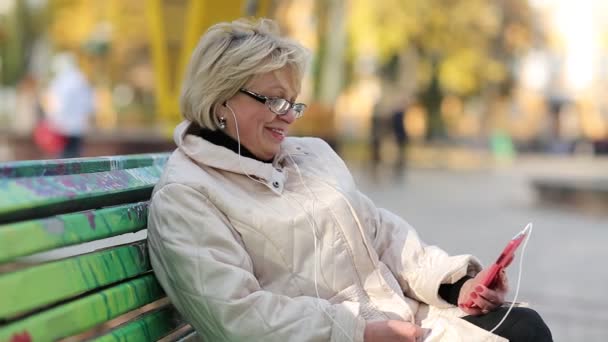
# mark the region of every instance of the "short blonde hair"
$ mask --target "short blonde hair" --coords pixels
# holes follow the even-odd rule
[[[209,28],[207,32],[203,35],[193,53],[184,80],[180,100],[180,109],[184,118],[197,124],[202,127],[214,130],[218,128],[218,123],[215,114],[215,108],[234,96],[248,81],[256,75],[277,70],[287,66],[293,74],[295,82],[299,85],[301,81],[310,57],[309,51],[296,41],[282,36],[276,23],[269,19],[252,20],[248,19],[240,19],[235,21],[216,24]]]

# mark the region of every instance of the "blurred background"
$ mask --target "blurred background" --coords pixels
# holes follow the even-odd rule
[[[312,50],[314,56],[299,99],[309,106],[304,118],[296,123],[292,134],[321,136],[346,159],[360,185],[374,200],[407,218],[429,243],[438,244],[452,253],[476,253],[484,263],[491,263],[508,240],[530,220],[536,227],[525,258],[520,300],[529,302],[545,316],[557,340],[605,341],[608,335],[607,273],[599,262],[608,259],[608,160],[608,2],[601,0],[449,0],[121,0],[0,0],[0,161],[53,158],[65,155],[43,122],[83,139],[69,156],[92,156],[167,151],[174,149],[170,133],[180,120],[177,102],[183,70],[201,34],[214,23],[247,15],[275,18],[285,32]],[[56,109],[62,88],[71,82],[81,85],[91,115]],[[515,262],[508,272],[515,291],[518,267]]]

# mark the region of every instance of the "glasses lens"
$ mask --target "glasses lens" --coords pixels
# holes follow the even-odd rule
[[[281,115],[286,113],[290,109],[291,105],[287,100],[279,98],[275,98],[273,99],[269,99],[268,103],[269,107],[274,113],[279,114]]]
[[[295,115],[296,118],[301,118],[303,115],[306,108],[306,105],[301,103],[298,103],[294,104],[293,108]]]

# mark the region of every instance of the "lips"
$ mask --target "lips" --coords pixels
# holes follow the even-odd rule
[[[270,128],[268,129],[277,134],[278,134],[282,135],[284,138],[285,134],[285,131],[283,129],[277,128]]]
[[[286,132],[285,130],[278,128],[273,128],[267,127],[266,129],[270,132],[271,136],[275,138],[278,142],[280,142],[285,138]]]

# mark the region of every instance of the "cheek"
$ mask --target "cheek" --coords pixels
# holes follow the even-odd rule
[[[268,123],[267,118],[264,113],[256,112],[255,111],[242,113],[245,114],[240,118],[239,122],[242,136],[247,136],[252,138],[257,137],[263,133],[265,125]]]
[[[255,127],[257,129],[255,130],[263,131],[264,127],[269,124],[273,120],[274,116],[273,114],[269,114],[264,112],[252,112],[250,117],[249,118],[249,123],[250,125]]]

